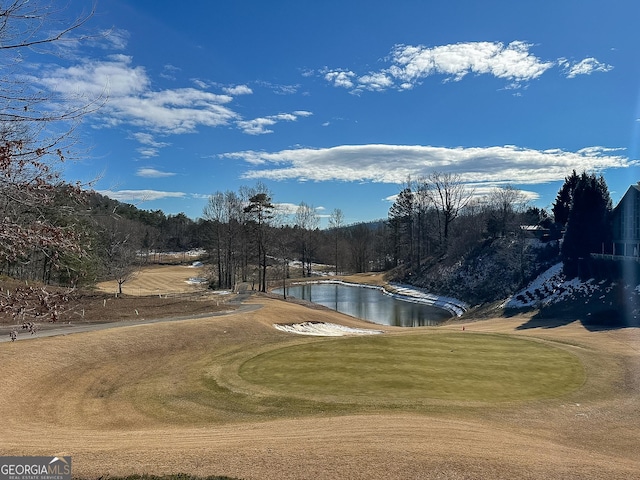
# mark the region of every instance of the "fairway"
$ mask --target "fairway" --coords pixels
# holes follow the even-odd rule
[[[0,362],[7,373],[0,388],[0,415],[3,419],[0,447],[4,455],[47,454],[72,455],[75,478],[93,478],[148,473],[160,474],[182,472],[192,475],[222,475],[245,480],[332,480],[338,478],[361,480],[468,478],[565,480],[639,478],[638,444],[640,387],[640,332],[636,329],[590,332],[576,322],[559,328],[517,329],[523,319],[494,319],[466,324],[464,333],[458,324],[412,329],[381,327],[385,334],[362,337],[309,337],[285,333],[274,328],[275,323],[321,322],[368,329],[373,325],[333,312],[257,295],[242,307],[224,315],[136,325],[129,321],[82,333],[0,343]]]
[[[584,383],[584,370],[577,357],[567,352],[538,342],[500,335],[461,333],[364,337],[323,340],[308,344],[280,348],[255,356],[242,365],[239,374],[245,381],[262,386],[282,395],[326,401],[402,404],[406,402],[419,403],[423,400],[436,399],[462,401],[501,402],[557,397],[579,388]]]

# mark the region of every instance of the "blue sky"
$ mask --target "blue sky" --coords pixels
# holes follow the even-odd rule
[[[273,193],[273,202],[294,208],[303,201],[325,216],[340,207],[348,223],[385,218],[392,200],[409,176],[415,179],[435,171],[458,174],[479,196],[495,187],[510,184],[525,192],[533,205],[549,208],[565,176],[573,169],[603,173],[616,203],[630,184],[639,180],[640,104],[640,4],[637,0],[435,1],[276,1],[230,1],[98,0],[96,12],[86,28],[99,35],[56,57],[30,57],[38,85],[58,93],[106,97],[105,106],[85,120],[78,133],[88,152],[64,171],[69,180],[99,179],[94,188],[114,198],[148,209],[199,218],[210,194],[263,182]],[[91,1],[71,0],[66,13],[71,16],[91,7]]]

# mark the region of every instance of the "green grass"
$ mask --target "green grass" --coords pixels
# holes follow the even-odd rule
[[[366,404],[397,404],[414,403],[431,399],[455,401],[502,402],[557,397],[575,390],[583,384],[585,377],[583,368],[577,357],[563,350],[539,342],[507,336],[463,333],[392,336],[387,335],[320,340],[312,343],[281,348],[258,355],[245,362],[240,368],[239,374],[245,381],[264,387],[276,395],[325,401]]]

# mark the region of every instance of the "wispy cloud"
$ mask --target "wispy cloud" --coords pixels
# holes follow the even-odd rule
[[[603,63],[592,57],[590,57],[578,62],[563,62],[567,78],[573,78],[579,75],[589,75],[595,72],[603,72],[605,73],[613,69],[613,66]]]
[[[176,175],[176,173],[170,172],[166,172],[158,170],[154,168],[146,167],[142,167],[137,170],[136,176],[147,178],[162,178],[174,176]]]
[[[312,114],[305,111],[277,114],[245,121],[230,105],[235,96],[253,94],[252,88],[244,84],[220,87],[222,94],[211,93],[208,89],[217,86],[214,83],[192,78],[194,87],[167,89],[154,89],[152,81],[144,67],[134,65],[132,56],[115,54],[101,60],[85,59],[70,67],[55,67],[42,70],[38,76],[32,76],[29,80],[68,99],[76,97],[82,91],[82,102],[89,98],[106,98],[105,104],[93,119],[95,127],[102,128],[124,125],[136,127],[144,131],[134,136],[144,146],[137,151],[145,158],[157,156],[160,149],[171,144],[153,140],[153,134],[171,135],[194,133],[201,127],[216,127],[234,125],[247,134],[258,135],[274,132],[269,127],[283,121],[293,121]],[[294,94],[298,86],[264,84],[278,94]],[[171,65],[165,65],[162,75],[171,79],[178,68]]]
[[[550,150],[534,150],[509,145],[481,148],[451,148],[427,146],[374,145],[346,145],[321,149],[301,148],[275,152],[247,151],[228,153],[221,156],[227,158],[241,160],[252,166],[244,174],[244,178],[276,180],[365,182],[402,184],[408,177],[415,178],[428,175],[434,171],[443,171],[459,174],[465,182],[485,185],[510,184],[530,185],[562,180],[572,169],[599,171],[611,168],[625,168],[639,163],[624,156],[618,148],[590,147],[573,152],[558,149]]]
[[[71,96],[80,91],[95,97],[106,94],[108,100],[100,112],[99,118],[103,125],[110,126],[126,124],[144,128],[151,131],[175,134],[193,133],[200,126],[214,127],[228,124],[239,116],[225,105],[233,99],[227,95],[220,95],[194,88],[186,88],[155,90],[151,88],[152,83],[143,67],[132,65],[132,58],[125,55],[115,55],[104,61],[87,61],[68,68],[59,67],[44,73],[37,81],[52,91]]]
[[[119,190],[115,191],[109,190],[102,190],[97,192],[112,199],[128,203],[137,203],[158,200],[166,198],[183,198],[187,196],[187,194],[182,192],[170,192],[151,190]]]
[[[277,95],[291,95],[296,93],[301,86],[297,84],[293,85],[289,84],[290,85],[284,84],[277,84],[270,82],[264,81],[256,82],[261,86],[270,89]]]
[[[160,149],[171,145],[170,143],[157,141],[155,140],[154,136],[149,133],[143,132],[136,132],[131,136],[144,146],[137,149],[143,158],[149,158],[154,157],[158,155]]]
[[[571,78],[577,75],[609,71],[612,67],[592,58],[569,64],[565,59],[551,60],[544,60],[531,53],[532,44],[520,41],[515,41],[505,45],[500,42],[468,42],[429,47],[424,46],[398,45],[394,46],[386,60],[389,64],[386,68],[361,74],[355,73],[352,69],[338,68],[326,68],[321,72],[325,80],[335,86],[348,89],[355,93],[365,91],[383,91],[388,89],[409,90],[420,84],[425,78],[437,75],[444,77],[444,81],[459,81],[468,75],[489,75],[507,81],[509,88],[516,88],[525,83],[538,78],[551,68],[561,65],[568,70],[567,76]]]
[[[299,205],[291,203],[276,203],[274,206],[278,213],[282,215],[295,215],[299,207]]]
[[[237,125],[242,129],[244,133],[252,135],[259,135],[273,133],[273,130],[268,128],[280,122],[287,121],[295,121],[300,117],[306,117],[312,115],[312,113],[307,111],[296,111],[292,113],[284,113],[265,117],[261,117],[250,120],[241,120],[237,121]]]
[[[161,77],[168,80],[176,80],[176,75],[180,70],[180,68],[170,64],[165,64],[162,71],[160,74]]]
[[[498,188],[507,186],[508,184],[504,182],[489,184],[484,183],[480,184],[468,183],[466,187],[476,205],[480,204],[480,205],[484,204],[488,201],[488,197]],[[540,198],[540,194],[536,192],[528,190],[516,189],[523,202],[532,202]],[[384,198],[385,202],[393,203],[398,199],[398,193]]]
[[[251,88],[246,85],[235,85],[237,86],[223,88],[224,92],[228,94],[234,96],[241,95],[245,95],[252,94],[253,92]]]

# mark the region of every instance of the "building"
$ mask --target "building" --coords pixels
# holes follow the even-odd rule
[[[602,254],[607,254],[615,256],[632,257],[640,257],[640,182],[636,184],[631,185],[616,207],[613,209],[611,218],[612,234],[612,245],[603,245]]]

